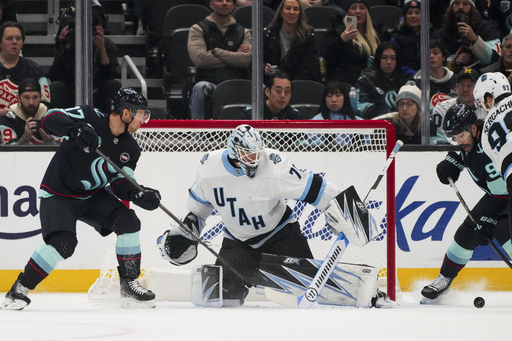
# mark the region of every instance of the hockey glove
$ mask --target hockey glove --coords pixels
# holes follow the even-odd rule
[[[160,201],[161,197],[159,191],[151,188],[145,187],[143,192],[136,190],[129,192],[129,199],[136,205],[144,209],[149,210],[153,210],[158,208]]]
[[[453,181],[457,181],[459,177],[461,171],[465,168],[463,164],[461,156],[455,152],[453,150],[447,154],[446,158],[437,165],[436,169],[438,177],[441,183],[448,185],[449,183],[448,178],[451,177]]]
[[[484,216],[480,216],[480,220],[477,220],[478,224],[476,226],[473,231],[474,233],[476,243],[483,246],[488,245],[490,241],[494,238],[494,228],[497,223],[497,219],[492,217]]]
[[[77,145],[81,148],[87,153],[92,153],[98,148],[99,144],[99,138],[92,126],[84,122],[79,122],[69,131],[69,137],[75,141]]]

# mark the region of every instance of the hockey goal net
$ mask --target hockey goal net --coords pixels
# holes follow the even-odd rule
[[[363,200],[383,168],[386,160],[394,146],[394,128],[386,121],[194,121],[155,120],[145,125],[134,136],[143,151],[135,172],[137,180],[142,185],[159,189],[162,196],[162,204],[176,216],[182,218],[188,213],[185,206],[188,195],[188,191],[194,180],[195,170],[202,156],[209,151],[225,148],[227,139],[235,127],[245,122],[259,130],[267,146],[285,152],[297,167],[311,170],[334,182],[342,190],[353,185]],[[155,242],[159,235],[176,224],[163,210],[147,211],[134,207],[142,223],[141,235],[142,253],[142,282],[156,293],[157,299],[187,301],[190,294],[190,273],[199,265],[215,263],[215,257],[199,244],[199,255],[193,262],[181,267],[174,266],[161,258]],[[369,209],[383,231],[383,235],[362,247],[349,246],[342,257],[343,262],[370,265],[379,269],[379,287],[395,300],[396,288],[395,251],[395,223],[394,162],[367,203]],[[323,214],[312,205],[289,200],[288,204],[294,211],[316,259],[323,259],[335,239],[326,224]],[[106,251],[99,278],[89,291],[89,298],[94,301],[117,295],[119,291],[114,235]],[[201,238],[218,252],[222,241],[223,223],[215,211],[207,220]]]

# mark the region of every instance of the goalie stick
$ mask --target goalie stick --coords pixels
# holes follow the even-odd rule
[[[471,220],[477,225],[478,225],[465,201],[462,197],[461,194],[455,184],[455,183],[451,177],[448,177],[448,180],[451,186],[459,200],[462,206],[463,206]],[[512,269],[512,264],[506,257],[489,238],[486,235],[485,239],[489,242],[489,244],[497,254],[508,266],[508,267]]]
[[[291,307],[300,308],[310,308],[316,301],[334,269],[347,247],[348,241],[343,233],[339,233],[338,236],[327,254],[308,288],[302,296],[294,296],[265,287],[265,296],[272,301]],[[392,151],[388,157],[382,170],[379,174],[375,182],[363,200],[364,204],[378,186],[395,157],[403,142],[398,139]]]
[[[243,275],[239,272],[231,265],[224,259],[198,236],[197,236],[177,217],[170,211],[160,202],[158,207],[161,209],[179,225],[183,229],[189,233],[197,242],[203,246],[210,252],[224,265],[231,271],[241,280],[245,283],[246,286],[250,286],[250,283],[246,281]],[[110,165],[118,172],[124,176],[130,183],[136,187],[136,189],[144,193],[146,190],[124,171],[118,166],[107,156],[103,152],[96,148],[96,153],[99,155]]]

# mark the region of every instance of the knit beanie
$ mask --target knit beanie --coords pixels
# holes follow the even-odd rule
[[[476,8],[475,2],[472,0],[468,0],[469,3],[475,8]],[[451,0],[450,2],[450,6],[452,5],[455,0]]]
[[[421,91],[416,85],[414,81],[408,81],[406,84],[401,87],[395,101],[396,106],[400,100],[409,99],[413,101],[417,104],[418,108],[421,108]]]
[[[347,13],[349,7],[354,3],[360,3],[364,4],[367,8],[369,11],[370,7],[369,4],[367,0],[345,0],[344,3],[344,8]]]
[[[406,0],[406,2],[403,7],[403,15],[405,15],[410,8],[416,8],[420,10],[421,10],[421,1],[419,0]]]

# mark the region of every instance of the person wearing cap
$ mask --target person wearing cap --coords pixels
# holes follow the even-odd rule
[[[54,137],[46,133],[41,127],[40,122],[47,111],[47,107],[41,101],[41,87],[38,81],[32,78],[26,78],[21,81],[18,87],[18,94],[19,102],[11,105],[6,115],[0,118],[0,144],[13,144],[24,145],[29,144],[33,145],[48,144],[55,144],[56,142]]]
[[[0,26],[0,92],[2,92],[0,99],[0,116],[6,115],[10,105],[18,102],[17,92],[18,84],[25,78],[31,77],[39,81],[43,88],[43,101],[50,103],[50,94],[48,82],[39,65],[35,62],[20,55],[25,38],[25,31],[23,25],[17,22],[8,21]]]
[[[391,41],[397,45],[401,51],[403,66],[406,70],[408,75],[410,74],[414,75],[421,67],[420,43],[421,13],[421,1],[417,0],[410,0],[404,4],[403,11],[403,18],[398,27],[398,31],[392,35]]]
[[[490,72],[499,72],[504,74],[512,85],[512,34],[507,34],[503,39],[501,45],[501,55],[499,61],[488,66],[480,70],[482,74]]]
[[[435,124],[437,128],[436,144],[444,144],[449,143],[444,130],[442,126],[445,115],[448,110],[455,105],[464,104],[473,110],[476,114],[478,119],[485,120],[486,113],[484,109],[476,105],[473,93],[474,87],[476,82],[480,76],[480,73],[474,69],[466,68],[461,70],[457,76],[456,89],[457,97],[440,102],[435,106],[431,116],[431,119]]]
[[[421,90],[417,87],[413,81],[408,81],[405,85],[401,87],[395,101],[398,111],[379,116],[373,119],[387,120],[392,123],[395,128],[395,140],[400,140],[407,144],[421,144]],[[436,128],[431,126],[431,132]]]
[[[448,49],[448,53],[454,60],[454,71],[457,72],[464,67],[471,67],[479,69],[499,60],[498,48],[499,44],[500,34],[494,25],[487,21],[482,19],[480,13],[475,7],[475,2],[472,0],[451,0],[445,14],[443,27],[433,33],[433,38],[439,39],[444,42]]]
[[[369,12],[369,6],[367,0],[346,0],[344,3],[344,8],[347,14],[344,18],[340,15],[331,19],[332,27],[327,30],[321,42],[320,56],[325,58],[326,62],[328,79],[326,81],[335,80],[348,83],[352,86],[356,86],[355,85],[363,70],[371,63],[376,50],[380,43],[380,39],[373,25]],[[347,26],[346,19],[349,16],[356,16],[356,23],[351,23]]]
[[[92,39],[93,45],[93,64],[92,68],[93,98],[93,105],[106,113],[110,112],[110,102],[113,97],[121,87],[121,83],[116,79],[118,63],[118,53],[117,47],[114,42],[105,36],[105,32],[107,23],[107,17],[101,4],[97,1],[93,1],[92,5],[93,27]],[[73,25],[68,24],[60,27],[56,37],[55,46],[56,54],[48,75],[51,81],[52,102],[51,103],[53,108],[66,108],[75,106],[75,63],[74,30],[72,26],[74,25],[74,7],[69,11],[70,19]]]

